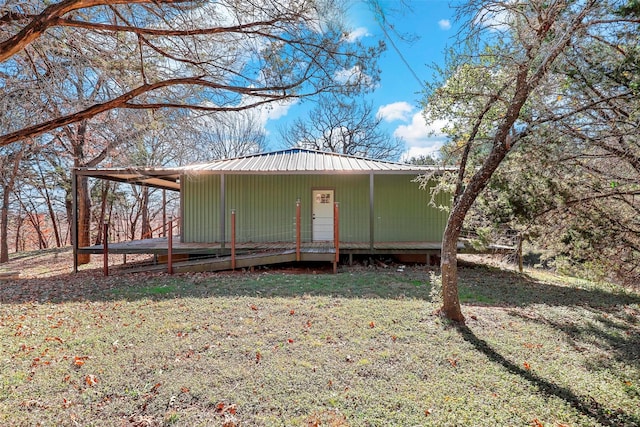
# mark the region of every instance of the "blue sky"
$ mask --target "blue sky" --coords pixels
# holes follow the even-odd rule
[[[455,32],[454,11],[450,6],[448,0],[405,0],[406,6],[400,8],[400,2],[393,0],[381,0],[387,21],[396,31],[387,31],[397,49],[392,46],[372,12],[364,1],[353,1],[346,20],[352,30],[366,41],[386,40],[387,48],[380,59],[381,81],[370,97],[378,114],[384,119],[384,126],[389,133],[404,138],[406,145],[406,156],[410,157],[422,154],[429,154],[437,150],[445,139],[443,135],[430,135],[430,131],[438,131],[442,123],[426,124],[420,112],[420,106],[422,83],[432,79],[434,71],[429,65],[435,63],[442,64],[444,60],[444,52],[447,47],[452,45]],[[278,133],[277,129],[293,118],[303,113],[305,106],[294,105],[286,109],[272,111],[266,127],[272,145],[277,145]],[[403,56],[409,66],[404,63]],[[281,147],[269,147],[275,149]]]

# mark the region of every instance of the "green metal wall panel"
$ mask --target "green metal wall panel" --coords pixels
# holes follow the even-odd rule
[[[342,241],[365,241],[368,237],[368,177],[360,175],[230,175],[226,177],[226,201],[227,211],[236,210],[236,236],[238,242],[295,241],[296,200],[301,199],[301,236],[303,242],[312,241],[311,228],[311,189],[333,189],[340,208],[340,236]],[[230,220],[227,220],[226,236],[228,241],[230,234]]]
[[[295,241],[296,199],[301,200],[301,235],[304,242],[312,241],[311,228],[311,193],[313,189],[334,189],[340,212],[340,240],[344,242],[370,242],[369,175],[240,175],[230,174],[225,176],[225,229],[224,240],[229,243],[231,236],[231,211],[235,209],[236,221],[236,237],[238,242]],[[376,175],[374,201],[374,233],[376,242],[401,241],[440,241],[447,217],[445,212],[429,206],[430,191],[419,189],[418,184],[411,182],[412,175]],[[219,242],[222,238],[220,229],[221,217],[220,211],[221,177],[217,175],[187,176],[182,178],[183,238],[184,242]],[[446,205],[447,195],[441,195],[437,201]]]
[[[184,242],[215,242],[220,241],[219,231],[220,217],[220,209],[219,205],[221,176],[217,175],[191,175],[181,177],[182,214],[182,238]]]
[[[403,242],[418,241],[437,242],[441,241],[448,214],[444,211],[429,205],[430,197],[430,189],[420,190],[418,183],[410,182],[416,177],[408,175],[376,175],[374,182],[374,234],[376,242],[390,242],[394,241]],[[437,196],[436,203],[447,205],[448,195],[444,194]]]

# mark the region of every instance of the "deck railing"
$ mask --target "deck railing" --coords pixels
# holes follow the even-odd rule
[[[173,257],[173,232],[175,227],[179,226],[179,221],[175,222],[178,218],[169,217],[167,223],[157,227],[154,231],[167,227],[167,274],[174,274]],[[333,260],[333,270],[337,273],[337,265],[339,261],[340,253],[339,218],[339,203],[335,202],[333,208],[333,242],[335,253]],[[295,260],[298,262],[302,260],[301,205],[299,198],[296,202],[295,227]],[[231,233],[231,269],[235,271],[237,263],[237,252],[236,213],[236,209],[232,209],[230,221]],[[108,262],[109,246],[108,242],[109,238],[108,232],[109,228],[109,223],[105,222],[103,226],[104,239],[103,248],[103,272],[105,276],[109,276],[109,267]]]

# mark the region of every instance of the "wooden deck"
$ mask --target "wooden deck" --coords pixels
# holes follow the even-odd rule
[[[311,242],[301,243],[299,253],[297,253],[296,242],[243,243],[235,245],[235,253],[232,257],[232,251],[229,243],[181,243],[178,238],[173,238],[171,271],[178,272],[220,271],[294,262],[333,262],[334,273],[337,268],[338,260],[333,242]],[[350,265],[353,261],[353,255],[389,255],[409,257],[406,262],[434,263],[441,248],[440,242],[391,242],[377,243],[372,247],[370,243],[354,242],[339,242],[339,255],[347,257]],[[108,255],[117,254],[147,254],[154,255],[154,263],[127,270],[131,272],[167,269],[168,253],[168,238],[155,238],[149,239],[108,244]],[[105,248],[101,245],[78,248],[78,253],[103,254]]]
[[[341,254],[432,254],[439,253],[441,248],[441,242],[375,242],[373,248],[369,242],[339,242],[339,250]],[[168,251],[168,238],[154,238],[149,239],[112,243],[108,243],[108,253],[113,254],[143,254],[166,255]],[[217,256],[228,255],[232,252],[230,243],[181,243],[178,236],[173,237],[172,254],[212,255]],[[249,243],[236,243],[236,253],[296,251],[296,242],[249,242]],[[335,253],[335,248],[333,242],[301,242],[301,253]],[[88,247],[80,247],[77,253],[102,254],[104,249],[101,244]]]

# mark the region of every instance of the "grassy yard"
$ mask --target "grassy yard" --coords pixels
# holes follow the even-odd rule
[[[346,268],[336,275],[307,271],[168,275],[150,274],[105,277],[91,270],[73,276],[65,274],[0,283],[0,425],[173,426],[640,426],[640,294],[602,285],[532,271],[525,276],[481,265],[468,264],[460,268],[461,295],[468,326],[458,329],[434,314],[438,306],[430,300],[429,269],[413,266],[402,271]]]

